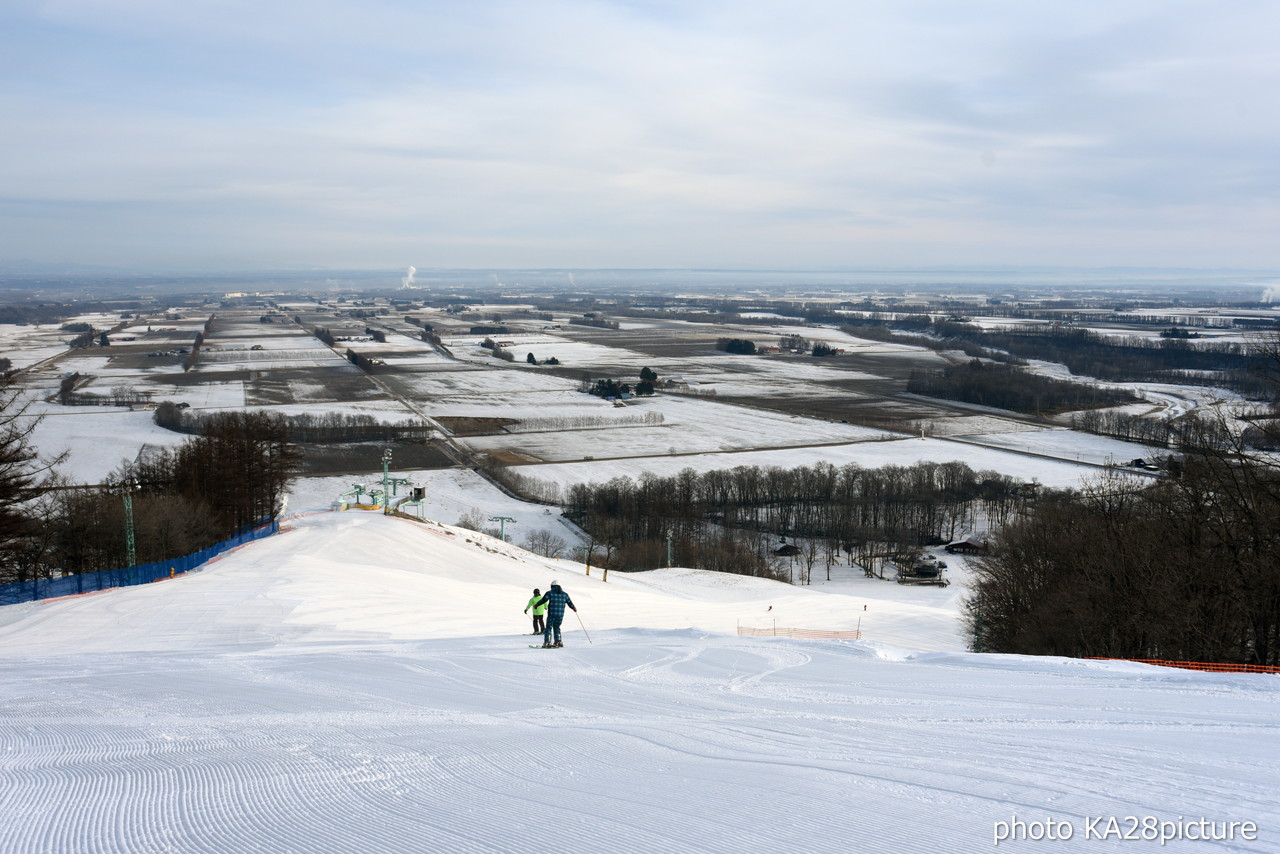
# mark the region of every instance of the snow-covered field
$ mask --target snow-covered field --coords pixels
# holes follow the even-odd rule
[[[251,370],[259,371],[283,368],[293,369],[302,368],[329,368],[346,366],[346,361],[328,348],[277,349],[249,350],[236,350],[202,351],[198,368],[201,373],[211,372]]]
[[[1036,442],[1022,443],[1028,454],[1014,454],[998,448],[945,440],[916,438],[885,441],[864,441],[851,444],[733,452],[676,454],[660,457],[612,459],[521,465],[516,470],[522,476],[564,488],[576,483],[604,482],[616,476],[638,478],[647,471],[660,476],[673,476],[686,467],[700,472],[746,466],[794,468],[826,462],[838,467],[850,463],[869,468],[891,465],[909,466],[921,461],[940,462],[961,461],[976,471],[991,470],[1054,487],[1076,488],[1102,472],[1086,460],[1075,462],[1044,458],[1035,452]],[[1085,444],[1075,453],[1100,456]],[[1126,459],[1143,456],[1141,445],[1126,445],[1139,450]],[[1003,435],[991,440],[1005,440]]]
[[[679,376],[698,390],[713,390],[717,395],[736,396],[765,400],[781,397],[819,397],[830,393],[829,384],[853,381],[883,379],[877,375],[858,371],[840,369],[837,364],[843,357],[836,356],[820,360],[804,357],[781,359],[752,356],[727,355],[713,361],[703,360],[667,361],[664,375]]]
[[[1274,796],[1280,759],[1280,678],[1216,675],[1123,663],[968,654],[960,649],[955,595],[869,580],[809,588],[679,569],[601,578],[468,532],[356,512],[299,517],[291,531],[242,548],[195,574],[151,585],[0,609],[0,845],[5,854],[59,852],[522,852],[544,848],[574,852],[962,852],[993,850],[1000,830],[1042,835],[1048,821],[1070,841],[1005,841],[999,851],[1276,851],[1280,845],[1280,804]],[[569,613],[564,650],[529,649],[524,602],[556,577],[571,594],[590,639]],[[1090,839],[1133,829],[1129,818],[1175,834],[1236,821],[1229,843]],[[865,630],[863,641],[736,637],[736,624],[768,626],[775,617],[781,626]]]
[[[661,413],[665,419],[660,426],[597,430],[562,431],[557,433],[508,435],[467,439],[464,443],[482,452],[505,447],[545,460],[574,460],[663,455],[673,452],[692,453],[868,441],[886,438],[891,434],[876,429],[787,415],[709,401],[668,396],[639,400],[616,412],[634,415],[651,412]]]
[[[394,382],[430,402],[440,397],[447,399],[459,395],[469,396],[486,395],[492,404],[503,405],[508,402],[518,404],[526,394],[549,391],[560,392],[578,389],[580,383],[559,377],[496,367],[489,370],[461,365],[459,370],[435,371],[397,376]]]
[[[652,362],[652,357],[620,347],[610,347],[548,334],[526,333],[512,333],[500,335],[459,336],[444,339],[444,343],[460,358],[482,362],[492,362],[494,358],[491,352],[479,346],[487,338],[493,339],[509,350],[523,363],[528,352],[533,352],[536,359],[543,360],[554,357],[566,364],[576,365],[583,364],[590,365],[601,364],[633,366],[637,374],[641,367]]]
[[[1042,430],[1008,431],[992,434],[971,434],[964,437],[965,441],[998,448],[1003,448],[1065,460],[1074,460],[1101,465],[1125,464],[1133,459],[1155,455],[1160,456],[1168,454],[1169,450],[1063,429],[1042,429]]]
[[[917,348],[905,344],[877,341],[858,337],[834,328],[811,326],[801,324],[789,326],[744,326],[739,328],[755,337],[758,346],[775,346],[778,342],[772,339],[787,336],[798,336],[813,342],[825,343],[832,347],[863,352],[891,353],[917,350]]]
[[[29,411],[33,416],[43,414],[44,418],[32,434],[32,442],[42,457],[53,458],[67,451],[68,457],[59,470],[77,483],[94,484],[104,482],[108,475],[126,461],[133,461],[145,446],[172,447],[184,443],[190,437],[155,426],[151,411],[135,411],[114,407],[67,407],[39,404],[31,407]]]
[[[66,352],[68,343],[76,335],[60,330],[61,324],[42,324],[28,325],[0,324],[0,355],[10,359],[13,368],[26,368],[44,360]]]
[[[23,377],[37,396],[51,400],[64,373],[74,369],[89,377],[79,388],[91,394],[110,395],[116,388],[137,388],[157,400],[182,401],[197,409],[266,408],[283,414],[366,413],[391,422],[422,416],[530,419],[590,417],[589,428],[458,439],[476,452],[509,454],[544,464],[521,467],[520,474],[558,486],[649,473],[669,475],[689,466],[699,471],[743,465],[782,466],[855,463],[865,466],[954,460],[1051,485],[1074,486],[1097,472],[1090,464],[1148,456],[1147,448],[1058,430],[1033,429],[996,411],[936,420],[928,426],[937,439],[883,441],[889,435],[869,428],[721,403],[715,399],[661,394],[622,408],[578,391],[581,382],[522,362],[506,366],[478,347],[473,362],[454,362],[415,338],[389,333],[387,342],[347,342],[408,369],[369,378],[298,325],[259,322],[256,312],[240,315],[218,314],[193,371],[183,374],[179,359],[137,359],[168,335],[188,345],[208,318],[134,324],[130,329],[146,339],[120,346],[65,353],[57,362]],[[565,329],[510,335],[516,350],[547,358],[547,347],[565,345],[561,356],[568,362],[604,364],[639,372],[640,365],[655,365],[662,376],[683,376],[699,389],[756,398],[830,395],[832,384],[876,377],[839,368],[840,360],[709,355],[715,336],[722,332],[759,337],[794,333],[849,347],[881,347],[827,328],[744,326],[717,329],[691,324],[689,334],[707,343],[708,356],[660,358],[571,337],[584,331],[599,340],[600,330]],[[46,457],[69,449],[72,455],[61,471],[74,482],[96,483],[148,445],[175,445],[186,437],[155,429],[149,414],[108,407],[63,407],[40,402],[31,411],[48,415],[31,438]],[[1154,402],[1172,415],[1191,407],[1215,405],[1218,391],[1164,387],[1147,389]],[[604,428],[595,422],[602,418],[630,419],[647,411],[663,414],[662,424]],[[24,327],[14,340],[35,345],[58,330]],[[473,508],[452,503],[431,510],[451,522]],[[454,344],[465,351],[483,336],[452,336]],[[415,471],[415,481],[434,476]]]

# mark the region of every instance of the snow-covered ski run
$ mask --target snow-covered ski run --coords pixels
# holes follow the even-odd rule
[[[369,514],[346,513],[300,518],[293,530],[241,549],[190,577],[75,599],[0,608],[0,851],[10,854],[209,852],[523,852],[548,846],[570,852],[715,852],[1228,851],[1280,851],[1280,677],[1208,674],[1125,663],[967,654],[954,627],[956,591],[903,591],[898,584],[822,589],[676,569],[598,579],[570,563],[544,560],[476,535]],[[555,577],[591,619],[591,646],[566,624],[567,645],[558,656],[531,656],[512,642],[530,592]],[[1123,818],[1256,822],[1257,840],[1149,842],[1085,837]],[[734,625],[770,613],[784,624],[850,629],[860,618],[866,641],[737,637]],[[1073,828],[1065,843],[995,838],[1020,820],[1025,835],[1051,820]]]

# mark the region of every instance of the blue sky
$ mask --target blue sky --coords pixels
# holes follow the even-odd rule
[[[1280,50],[1280,6],[1270,2],[857,2],[542,2],[399,2],[395,0],[4,0],[0,13],[0,263],[19,259],[161,269],[243,269],[259,267],[762,267],[1030,265],[1280,268]]]

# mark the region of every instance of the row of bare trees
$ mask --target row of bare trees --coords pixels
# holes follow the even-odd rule
[[[280,419],[265,413],[226,412],[207,422],[203,433],[172,449],[152,451],[114,471],[105,485],[73,486],[47,476],[58,460],[42,460],[28,441],[36,420],[26,418],[19,397],[9,389],[0,391],[0,583],[122,567],[129,564],[124,496],[131,503],[136,563],[164,560],[199,551],[247,528],[274,519],[280,512],[297,456],[289,441],[288,426]]]
[[[526,418],[505,426],[504,430],[509,433],[521,433],[583,429],[662,425],[665,421],[665,414],[650,410],[638,413],[629,412],[621,415],[572,415]]]
[[[1210,448],[1230,448],[1237,441],[1236,432],[1220,421],[1192,418],[1170,418],[1146,417],[1113,410],[1091,410],[1071,413],[1071,425],[1073,429],[1109,436],[1143,444],[1173,447],[1203,444]],[[1247,439],[1265,448],[1266,429],[1251,431]]]
[[[990,553],[979,559],[967,619],[973,647],[978,651],[1280,665],[1280,467],[1263,459],[1202,450],[1184,457],[1174,469],[1176,475],[1142,487],[1122,478],[1111,478],[1083,491],[1042,496],[1034,516],[1014,520],[995,537]]]
[[[407,419],[390,423],[380,421],[372,415],[361,413],[323,412],[273,416],[287,428],[290,440],[298,444],[320,444],[382,441],[386,442],[410,440],[424,441],[431,436],[431,426],[420,420]],[[153,419],[157,426],[176,432],[194,435],[204,435],[211,429],[217,429],[221,422],[222,413],[193,412],[167,401],[157,406]]]
[[[1115,475],[1083,491],[1043,495],[1033,515],[1010,522],[994,538],[990,552],[974,564],[976,575],[967,615],[973,648],[983,651],[1280,665],[1280,459],[1258,449],[1280,447],[1280,422],[1273,402],[1271,417],[1257,417],[1242,430],[1229,416],[1187,416],[1172,422],[1170,440],[1177,452],[1163,462],[1168,476],[1143,485]],[[1280,400],[1280,333],[1257,338],[1247,353],[1254,367],[1251,383],[1272,389],[1274,401]]]
[[[615,569],[644,569],[662,565],[670,536],[680,565],[757,574],[768,561],[767,547],[781,535],[817,545],[829,567],[842,549],[867,567],[886,557],[908,554],[926,545],[949,541],[979,525],[984,527],[1004,521],[1022,505],[1017,480],[991,472],[975,472],[964,463],[923,463],[869,469],[852,464],[838,468],[826,463],[797,468],[747,467],[698,473],[689,468],[672,477],[643,476],[637,481],[622,476],[601,484],[576,484],[568,490],[565,513],[596,540]]]

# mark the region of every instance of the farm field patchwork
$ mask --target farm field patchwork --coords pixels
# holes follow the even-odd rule
[[[701,400],[662,397],[641,401],[624,409],[628,413],[656,412],[664,417],[660,426],[639,425],[607,429],[581,429],[555,432],[470,438],[463,441],[469,446],[480,451],[511,450],[544,460],[567,460],[588,458],[645,457],[676,453],[694,453],[880,440],[892,435],[883,431],[851,425],[826,422]]]
[[[920,399],[882,400],[880,395],[914,366],[946,364],[939,354],[920,348],[862,340],[834,329],[746,324],[638,323],[627,331],[575,326],[500,335],[518,359],[506,365],[478,346],[484,335],[445,335],[457,359],[414,337],[416,328],[392,318],[405,332],[387,330],[385,344],[366,335],[366,322],[341,319],[327,306],[310,306],[305,327],[291,322],[263,323],[257,311],[217,311],[194,366],[184,373],[181,356],[153,357],[152,351],[190,347],[210,315],[129,324],[136,340],[101,348],[62,352],[47,368],[25,375],[23,382],[38,395],[51,398],[63,373],[78,371],[85,379],[77,390],[108,398],[116,388],[135,388],[155,400],[178,400],[196,409],[263,409],[288,414],[368,414],[389,423],[426,416],[492,422],[491,435],[471,435],[456,440],[465,450],[521,464],[520,473],[551,485],[693,468],[854,462],[866,466],[960,459],[973,466],[1070,486],[1095,469],[1080,464],[1147,456],[1146,448],[1040,427],[993,412],[970,412]],[[84,419],[41,424],[35,439],[61,449],[77,437],[112,434],[104,459],[85,464],[85,476],[92,481],[146,445],[177,443],[182,437],[139,429],[151,416],[108,407],[49,407],[60,418]],[[663,393],[619,407],[580,391],[585,376],[635,383],[643,366],[687,382],[694,396]],[[829,342],[850,352],[825,359],[797,356],[735,356],[713,349],[716,338],[752,336],[767,344],[789,333]],[[893,432],[843,423],[843,406],[892,407],[929,425],[937,439],[891,441]],[[46,346],[57,328],[9,327],[9,341]],[[347,361],[348,349],[381,361],[369,374]],[[327,326],[342,339],[331,349],[311,333],[315,326]],[[558,368],[529,365],[519,358],[526,352],[563,362]],[[437,330],[467,322],[421,313]],[[661,415],[660,423],[642,423],[646,414]],[[968,443],[941,441],[945,436],[968,437]],[[822,412],[822,418],[798,416],[805,411]]]

